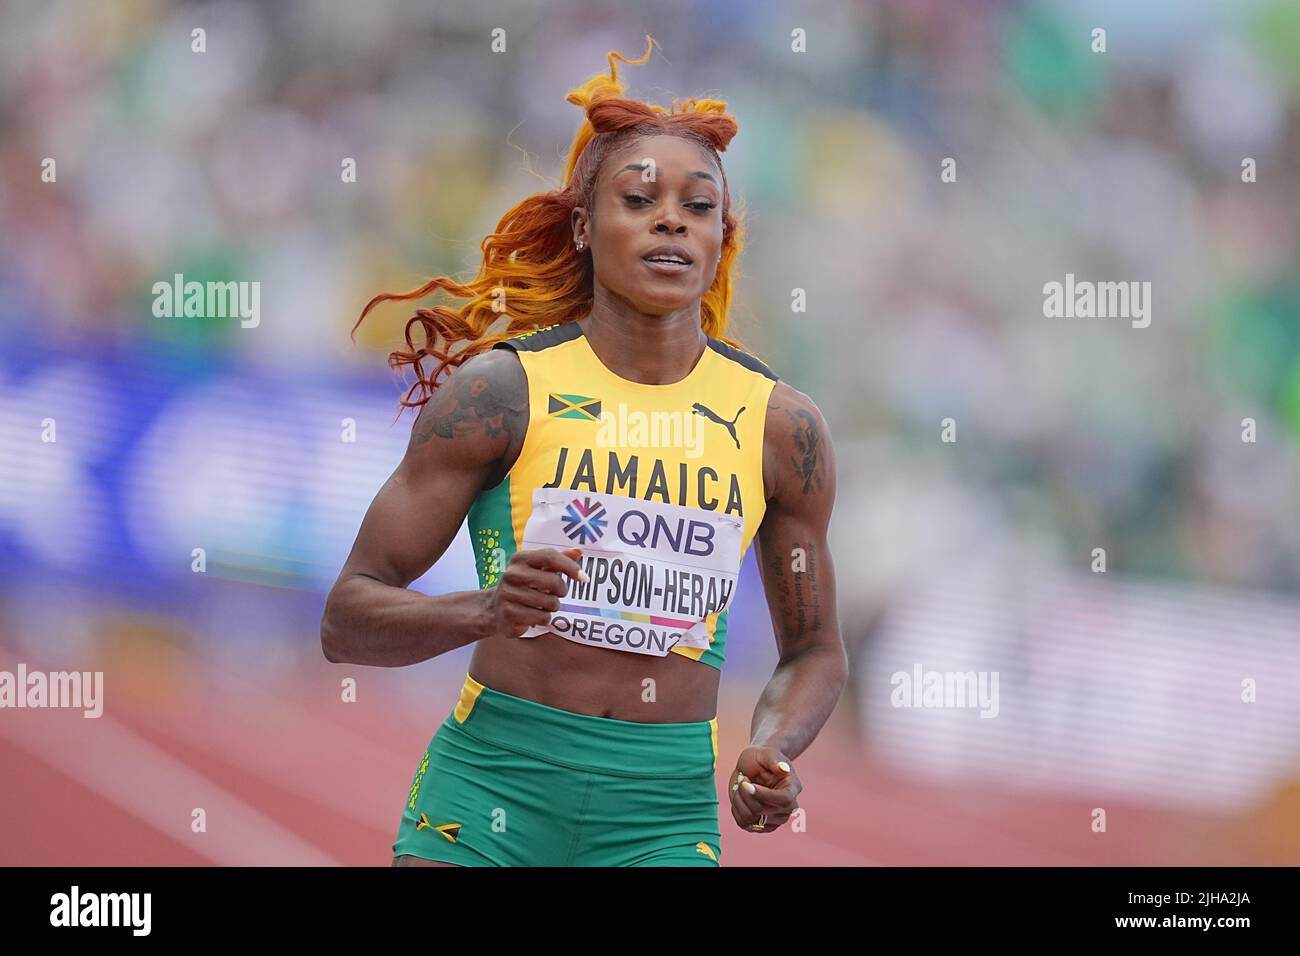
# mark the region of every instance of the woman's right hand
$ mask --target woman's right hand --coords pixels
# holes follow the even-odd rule
[[[518,638],[532,625],[549,625],[552,613],[560,608],[560,598],[568,592],[570,579],[585,583],[589,580],[578,564],[582,549],[574,547],[563,551],[551,548],[516,551],[510,558],[497,584],[485,592],[494,635]]]

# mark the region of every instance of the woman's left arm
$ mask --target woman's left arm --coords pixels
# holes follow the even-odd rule
[[[742,752],[730,780],[733,816],[745,828],[767,833],[783,824],[796,807],[801,786],[791,764],[812,742],[829,717],[848,679],[847,657],[838,626],[833,560],[826,540],[835,494],[835,459],[827,425],[813,400],[782,382],[774,387],[767,411],[764,468],[768,494],[767,509],[756,536],[756,554],[771,615],[780,659],[756,706],[752,721],[750,746]]]

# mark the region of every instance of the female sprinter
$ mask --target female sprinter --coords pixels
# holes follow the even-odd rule
[[[394,844],[394,865],[545,866],[718,865],[721,851],[715,781],[719,676],[728,643],[748,638],[726,627],[741,558],[753,539],[779,648],[779,663],[756,705],[748,744],[727,779],[732,816],[747,831],[771,833],[790,819],[802,787],[793,765],[827,720],[846,681],[847,661],[838,630],[833,566],[826,539],[836,483],[828,428],[814,403],[725,337],[733,267],[743,243],[719,155],[738,130],[720,100],[675,101],[671,110],[625,98],[615,63],[640,60],[609,54],[609,69],[567,95],[586,114],[566,162],[563,189],[532,196],[507,213],[484,243],[480,274],[466,285],[442,276],[409,293],[380,295],[370,302],[423,297],[438,289],[467,300],[460,308],[419,309],[390,365],[414,365],[422,404],[403,460],[369,507],[352,550],[326,602],[320,636],[328,661],[383,666],[410,665],[474,643],[463,690],[418,764]],[[428,596],[406,589],[442,555],[468,517],[481,590]],[[426,335],[420,348],[410,338],[417,321]],[[437,363],[427,379],[420,363],[426,355]]]

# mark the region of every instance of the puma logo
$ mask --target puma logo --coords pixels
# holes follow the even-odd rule
[[[747,406],[741,406],[734,417],[728,421],[706,406],[700,403],[694,403],[692,409],[695,414],[701,415],[707,419],[723,426],[727,429],[736,444],[737,449],[741,448],[734,425]]]

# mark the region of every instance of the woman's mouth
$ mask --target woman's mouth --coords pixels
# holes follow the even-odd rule
[[[670,254],[662,254],[643,257],[643,261],[653,270],[659,273],[667,275],[674,275],[682,273],[690,269],[692,264],[682,256]]]

